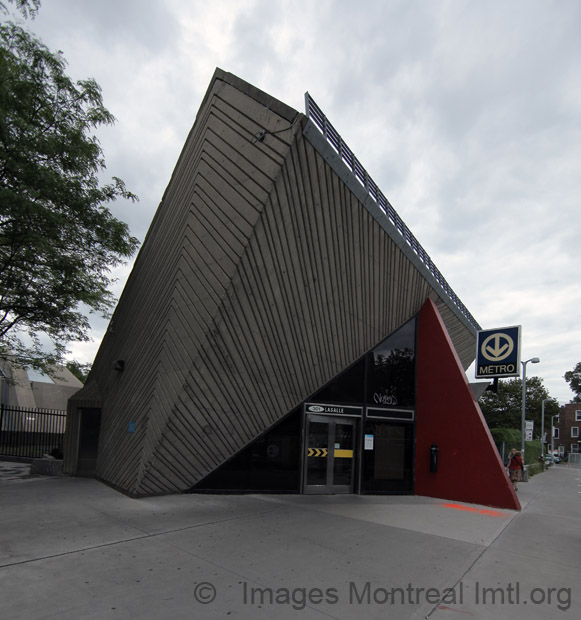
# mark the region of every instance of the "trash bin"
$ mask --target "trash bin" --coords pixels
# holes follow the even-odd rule
[[[522,472],[522,482],[528,482],[528,469],[529,468],[525,467]]]

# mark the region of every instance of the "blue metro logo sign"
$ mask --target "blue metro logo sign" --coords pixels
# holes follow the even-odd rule
[[[508,327],[482,331],[478,332],[477,339],[476,369],[475,378],[513,377],[520,375],[520,326]]]

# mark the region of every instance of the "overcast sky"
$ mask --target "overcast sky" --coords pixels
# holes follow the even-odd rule
[[[134,235],[143,240],[216,66],[233,73],[303,112],[305,91],[309,91],[439,267],[444,276],[484,329],[522,324],[522,360],[540,356],[541,364],[527,366],[527,374],[541,376],[551,395],[565,404],[573,395],[562,376],[581,360],[581,287],[579,273],[581,211],[581,3],[577,0],[506,0],[498,1],[392,0],[362,1],[326,0],[44,0],[37,19],[27,24],[52,50],[61,49],[69,63],[68,73],[75,79],[94,77],[102,87],[105,104],[119,121],[99,134],[111,175],[120,176],[141,199],[137,205],[116,204],[115,215],[128,222]],[[104,330],[105,322],[94,320],[93,343],[72,347],[73,356],[81,361],[93,360]],[[119,295],[129,271],[121,269],[116,291]]]

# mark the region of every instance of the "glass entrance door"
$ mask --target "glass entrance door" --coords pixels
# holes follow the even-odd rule
[[[308,415],[306,423],[305,462],[303,492],[314,494],[352,493],[354,489],[355,455],[357,421],[355,419],[313,415]]]
[[[413,452],[414,430],[413,424],[366,418],[365,427],[365,443],[362,460],[361,493],[406,494],[413,493]]]

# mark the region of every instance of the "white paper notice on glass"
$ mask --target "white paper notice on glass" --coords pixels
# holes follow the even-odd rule
[[[364,449],[367,450],[373,450],[374,448],[374,435],[370,434],[366,434],[365,436]]]

